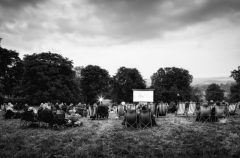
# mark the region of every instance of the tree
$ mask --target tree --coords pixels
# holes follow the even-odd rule
[[[220,86],[216,84],[212,84],[210,85],[209,85],[206,91],[206,100],[210,101],[211,100],[216,101],[220,101],[224,100],[224,92],[220,87]]]
[[[151,76],[152,84],[151,83],[151,88],[155,89],[154,96],[154,101],[157,102],[163,101],[165,102],[190,100],[191,96],[191,87],[190,85],[192,81],[192,75],[189,74],[188,70],[187,70],[180,68],[172,67],[169,67],[165,68],[161,68],[155,73]]]
[[[197,102],[201,102],[200,101],[203,96],[201,90],[197,87],[192,87],[191,94],[191,101]]]
[[[117,73],[113,78],[113,96],[115,101],[119,103],[119,102],[123,101],[128,102],[132,102],[133,100],[133,90],[131,89],[142,89],[146,88],[145,82],[138,70],[135,68],[128,68],[123,67],[119,68]]]
[[[1,87],[2,95],[14,97],[14,96],[18,95],[18,90],[21,83],[23,71],[24,71],[22,61],[19,57],[19,53],[15,52],[17,51],[10,50],[0,47],[0,83]]]
[[[108,71],[99,67],[100,66],[89,65],[88,66],[82,69],[81,72],[81,87],[85,103],[93,105],[92,104],[96,102],[97,102],[97,97],[101,95],[103,95],[108,92],[109,88],[110,77]]]
[[[66,58],[62,57],[61,55],[48,52],[39,54],[25,55],[24,60],[25,71],[23,77],[23,94],[30,103],[34,104],[38,104],[42,102],[67,102],[65,103],[75,102],[79,101],[79,89],[75,80],[75,73],[73,70],[72,62]]]
[[[231,77],[233,77],[236,82],[236,84],[231,85],[230,90],[230,101],[233,102],[239,102],[240,100],[240,67],[239,65],[238,70],[233,70],[231,73]]]
[[[233,77],[233,79],[238,83],[236,84],[240,84],[240,65],[237,70],[233,70],[231,73],[231,77]]]
[[[81,72],[84,67],[82,66],[78,66],[74,68],[75,74],[75,79],[77,84],[79,88],[79,92],[80,90],[79,94],[79,98],[82,102],[84,100],[81,86]]]
[[[0,105],[2,105],[4,100],[3,93],[3,86],[0,81]]]
[[[230,99],[229,97],[230,101],[231,102],[235,103],[240,101],[240,84],[233,84],[230,88]]]

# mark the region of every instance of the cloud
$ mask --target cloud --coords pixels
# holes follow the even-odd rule
[[[33,22],[31,21],[36,21],[33,16],[35,11],[36,11],[40,8],[38,8],[39,4],[42,4],[46,1],[44,0],[1,0],[0,3],[0,31],[6,33],[12,33],[16,34],[24,30],[21,30],[29,25],[26,25]],[[41,20],[42,19],[38,19],[36,20]],[[38,21],[39,24],[40,21]]]
[[[27,6],[27,5],[36,7],[38,3],[43,3],[41,2],[45,0],[1,0],[0,2],[0,6],[3,8],[9,8],[7,9],[11,8],[18,9],[22,7]]]
[[[52,0],[48,1],[44,0],[0,0],[0,36],[7,38],[17,36],[19,41],[12,42],[17,46],[20,40],[37,43],[40,41],[57,41],[64,38],[71,39],[77,42],[87,41],[99,43],[106,43],[111,42],[109,43],[134,42],[158,38],[166,33],[176,31],[187,27],[217,19],[225,19],[231,23],[239,24],[240,10],[240,1],[236,0],[70,0],[66,1]]]
[[[103,26],[106,30],[106,35],[126,40],[140,40],[149,39],[161,36],[165,32],[177,30],[188,26],[218,18],[223,18],[236,20],[239,16],[240,10],[240,1],[232,0],[149,0],[100,0],[96,1],[94,0],[90,0],[89,3],[95,7],[95,15],[103,22]]]
[[[198,76],[226,75],[239,64],[239,49],[240,31],[239,27],[240,21],[240,0],[64,0],[0,0],[0,35],[3,39],[2,46],[19,51],[21,55],[30,53],[48,51],[59,53],[74,60],[79,65],[96,64],[110,70],[113,75],[120,66],[137,67],[144,75],[149,77],[152,73],[160,67],[171,66],[185,67]]]

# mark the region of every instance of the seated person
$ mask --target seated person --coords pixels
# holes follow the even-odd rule
[[[227,107],[225,103],[221,103],[221,105],[219,102],[217,105],[216,103],[215,112],[215,117],[220,118],[225,118],[226,110],[227,112]]]
[[[152,113],[151,114],[152,124],[153,126],[157,125],[154,117]],[[146,106],[143,106],[141,110],[143,111],[147,111],[148,110]],[[124,116],[124,121],[123,119],[122,125],[125,125],[126,118]],[[141,112],[139,113],[137,113],[137,118],[139,121],[139,116]],[[138,120],[137,122],[139,122]]]
[[[216,109],[214,105],[211,111],[211,121],[216,122],[218,121],[218,117],[216,117],[215,113],[216,115]],[[216,106],[220,106],[220,103],[218,102],[217,101]]]
[[[209,116],[208,117],[209,109],[208,110],[209,107],[207,103],[203,103],[202,106],[201,105],[199,111],[196,112],[197,118],[196,116],[196,121],[204,120],[208,118]]]
[[[185,112],[183,113],[187,114],[188,112],[190,103],[188,102],[186,102],[185,105]]]

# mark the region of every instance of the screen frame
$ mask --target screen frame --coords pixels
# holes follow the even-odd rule
[[[153,103],[154,101],[154,89],[132,89],[133,91],[133,102],[148,102]],[[142,101],[138,100],[135,100],[134,95],[134,91],[152,91],[153,95],[152,100],[140,100]]]

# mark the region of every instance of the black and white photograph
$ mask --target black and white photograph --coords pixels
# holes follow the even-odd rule
[[[0,158],[240,158],[240,0],[60,0],[0,0]]]

